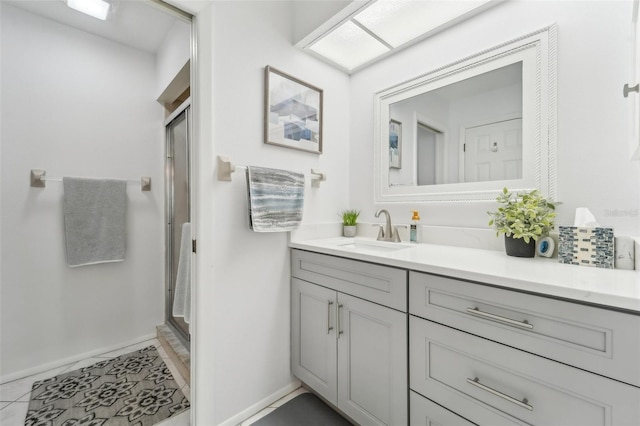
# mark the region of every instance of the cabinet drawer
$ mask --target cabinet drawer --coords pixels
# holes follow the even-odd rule
[[[546,357],[635,385],[640,385],[640,316],[497,288],[421,273],[411,272],[409,309],[412,314]]]
[[[470,422],[450,411],[434,403],[428,399],[410,390],[410,413],[411,411],[410,422],[411,426],[474,426],[475,424]]]
[[[598,425],[640,425],[640,389],[632,386],[521,351],[463,332],[411,316],[410,321],[410,387],[435,402],[454,409],[465,418],[482,425],[550,425],[555,424],[583,426]]]
[[[407,271],[389,267],[325,255],[297,250],[292,250],[292,265],[291,276],[297,278],[311,282],[348,294],[405,312],[407,311]]]

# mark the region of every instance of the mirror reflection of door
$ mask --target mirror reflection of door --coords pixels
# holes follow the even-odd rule
[[[513,63],[448,84],[411,96],[389,105],[389,112],[392,122],[405,123],[402,134],[402,160],[404,164],[413,166],[399,169],[399,165],[394,165],[391,155],[389,163],[390,168],[389,179],[389,186],[425,186],[522,178],[523,151],[522,146],[523,88],[523,61]],[[521,129],[518,135],[508,133],[517,128]],[[464,135],[465,131],[473,140],[466,142]],[[510,120],[516,118],[520,119],[518,127]],[[494,148],[493,141],[498,144],[497,155],[493,152]],[[462,152],[464,143],[468,144],[467,154]],[[485,138],[491,139],[490,145],[484,146]],[[429,142],[430,132],[437,140]],[[502,132],[508,132],[503,135],[497,136]]]
[[[444,133],[434,128],[420,122],[417,122],[417,152],[416,156],[417,160],[417,185],[431,185],[444,183],[446,162],[444,156]]]
[[[476,126],[464,129],[464,142],[463,149],[464,167],[460,169],[464,174],[461,178],[461,182],[474,182],[518,179],[522,178],[522,118]]]

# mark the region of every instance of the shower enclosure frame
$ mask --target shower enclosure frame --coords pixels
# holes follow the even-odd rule
[[[186,124],[187,196],[187,217],[191,222],[192,210],[192,124],[191,97],[178,107],[165,121],[165,248],[165,319],[177,336],[187,348],[190,347],[191,335],[183,329],[184,324],[179,324],[173,314],[173,300],[174,280],[176,273],[173,260],[173,255],[180,250],[180,241],[173,238],[175,222],[175,199],[174,176],[175,170],[174,155],[171,136],[171,125],[183,115]]]

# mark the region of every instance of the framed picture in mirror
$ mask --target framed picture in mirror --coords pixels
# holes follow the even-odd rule
[[[322,122],[323,90],[267,65],[265,71],[265,119],[264,123],[265,143],[287,147],[322,154]]]
[[[401,169],[401,162],[402,140],[402,123],[398,121],[391,119],[389,123],[389,168],[397,169]]]

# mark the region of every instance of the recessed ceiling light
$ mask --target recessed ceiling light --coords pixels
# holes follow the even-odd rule
[[[348,15],[340,13],[301,41],[296,45],[324,57],[346,71],[351,72],[433,34],[438,31],[459,22],[504,0],[367,0],[365,6],[359,6],[354,2],[354,6],[345,8]]]
[[[71,8],[101,20],[106,20],[111,6],[110,3],[103,0],[65,0],[67,5]]]
[[[351,21],[346,21],[334,30],[318,41],[310,47],[311,50],[349,69],[355,68],[390,50],[389,48]]]
[[[398,47],[473,10],[485,4],[487,0],[446,1],[384,0],[378,0],[352,18],[394,47]]]

